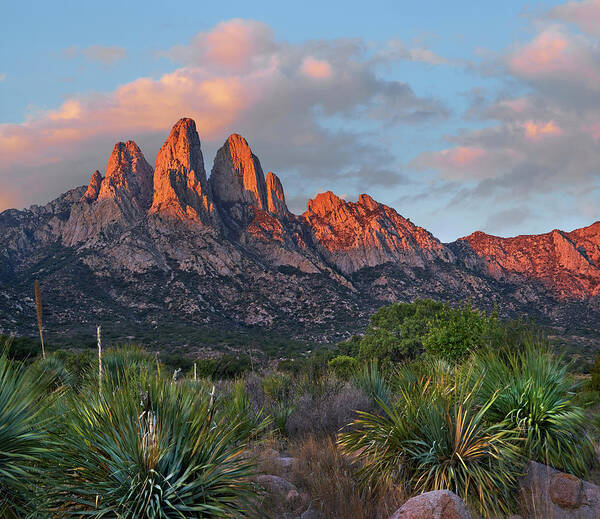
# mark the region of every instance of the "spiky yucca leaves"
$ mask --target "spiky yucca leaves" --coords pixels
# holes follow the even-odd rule
[[[405,485],[404,491],[409,494],[449,488],[485,516],[508,514],[513,506],[513,493],[521,464],[513,438],[509,432],[497,426],[486,423],[485,415],[494,398],[482,406],[477,404],[476,391],[479,382],[473,383],[471,378],[458,372],[450,372],[441,364],[430,376],[411,375],[408,368],[400,375],[405,380],[400,389],[398,401],[390,405],[380,401],[382,414],[360,413],[350,429],[340,435],[339,442],[346,450],[357,453],[364,463],[360,473],[364,483],[372,486],[396,484]]]
[[[67,387],[72,387],[75,383],[75,378],[71,372],[66,368],[64,362],[55,355],[51,354],[44,358],[38,358],[28,369],[28,375],[37,380],[49,390],[54,391]]]
[[[256,440],[264,430],[270,425],[272,420],[270,416],[266,414],[263,408],[255,409],[246,391],[244,379],[239,379],[232,382],[228,394],[222,395],[218,398],[218,406],[224,415],[232,420],[237,421],[241,430],[249,437]]]
[[[352,384],[377,401],[381,401],[385,403],[389,403],[391,398],[391,390],[382,373],[379,367],[377,360],[372,360],[365,365],[362,370],[355,375],[352,380]]]
[[[39,384],[37,379],[27,375],[21,366],[8,359],[5,353],[0,353],[0,517],[13,518],[21,518],[33,513],[35,509],[34,502],[40,501],[36,496],[36,483],[42,475],[42,465],[54,455],[49,447],[43,415],[46,402],[44,397],[43,384]]]
[[[64,479],[57,484],[54,497],[56,513],[60,516],[118,517],[124,519],[231,517],[249,517],[247,501],[252,496],[249,478],[253,472],[253,465],[242,453],[248,434],[231,415],[225,420],[217,413],[213,415],[207,396],[158,376],[141,376],[122,379],[119,386],[112,391],[74,396],[70,413],[66,416],[67,430],[57,439],[63,458]]]
[[[522,438],[521,447],[526,457],[582,477],[586,475],[594,457],[593,445],[585,431],[586,419],[584,411],[573,403],[576,386],[568,372],[568,366],[541,346],[529,343],[523,350],[515,353],[487,351],[477,355],[476,362],[478,372],[483,373],[483,382],[480,389],[480,396],[483,401],[489,399],[491,395],[497,393],[486,414],[486,418],[516,432]]]

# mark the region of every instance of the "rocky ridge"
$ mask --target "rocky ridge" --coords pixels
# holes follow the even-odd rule
[[[265,176],[260,162],[244,138],[233,133],[218,151],[210,175],[207,179],[201,145],[193,119],[184,118],[177,122],[159,151],[154,171],[135,142],[116,143],[103,176],[95,170],[88,185],[71,191],[43,207],[35,206],[23,211],[9,210],[0,213],[0,329],[24,334],[32,329],[30,290],[35,277],[54,303],[48,318],[66,334],[69,329],[102,319],[124,328],[159,327],[165,320],[183,326],[261,326],[301,337],[325,340],[343,336],[363,325],[370,312],[389,301],[428,297],[454,301],[470,297],[486,308],[497,302],[506,314],[528,312],[557,324],[570,322],[572,313],[584,311],[583,326],[594,326],[600,315],[598,300],[600,269],[600,223],[568,233],[557,231],[543,235],[501,239],[478,232],[448,245],[364,193],[353,203],[328,192],[315,196],[301,216],[288,211],[282,184],[272,171]]]

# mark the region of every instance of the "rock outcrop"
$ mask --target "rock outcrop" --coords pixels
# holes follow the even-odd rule
[[[106,168],[106,174],[103,179],[98,171],[93,174],[87,189],[79,202],[72,207],[70,217],[62,233],[62,240],[65,245],[72,246],[85,242],[96,243],[104,238],[112,239],[128,229],[136,225],[139,220],[144,217],[151,203],[152,197],[152,169],[144,157],[139,147],[132,140],[115,144]]]
[[[524,278],[541,282],[561,299],[585,299],[600,294],[600,221],[590,226],[570,232],[556,230],[540,235],[526,235],[509,238],[501,238],[480,232],[476,232],[462,239],[481,259],[488,273],[495,278],[500,280],[509,278],[518,279]]]
[[[97,169],[92,175],[88,186],[84,194],[81,199],[81,201],[92,202],[96,200],[100,191],[101,185],[103,178],[99,171]]]
[[[455,494],[447,490],[437,490],[421,494],[408,500],[403,506],[392,515],[390,519],[471,519],[471,515],[463,501]]]
[[[218,216],[207,181],[200,141],[194,121],[188,118],[182,118],[176,123],[167,139],[157,154],[156,165],[154,173],[154,194],[150,213],[177,220],[190,220],[207,225],[219,226]]]
[[[109,199],[118,201],[124,206],[131,207],[136,211],[145,211],[150,207],[153,192],[152,185],[153,170],[144,157],[136,143],[130,140],[125,143],[120,142],[115,145],[107,165],[105,177],[102,181],[97,200]],[[91,183],[98,179],[92,177]]]
[[[256,211],[265,211],[267,207],[266,186],[264,174],[259,160],[252,152],[246,140],[238,134],[232,134],[217,152],[209,181],[216,201],[230,227],[240,233],[254,218]]]
[[[266,188],[267,208],[269,212],[281,218],[286,218],[290,216],[290,213],[287,207],[283,187],[279,178],[273,172],[268,172],[266,179]]]
[[[307,209],[303,216],[313,232],[317,243],[324,255],[344,273],[351,273],[365,267],[371,267],[386,263],[402,263],[417,267],[423,267],[426,263],[437,259],[449,262],[453,259],[452,253],[440,242],[424,229],[416,226],[389,207],[378,203],[365,193],[361,195],[356,203],[348,202],[329,191],[316,196],[308,202]]]
[[[523,504],[525,509],[523,515],[528,519],[546,518],[577,519],[597,519],[600,515],[600,487],[591,483],[582,480],[570,474],[562,473],[550,467],[531,461],[528,466],[526,475],[521,481],[521,492]]]

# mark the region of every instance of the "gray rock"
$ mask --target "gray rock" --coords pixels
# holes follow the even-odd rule
[[[540,519],[544,518],[561,519],[598,519],[600,515],[600,487],[569,474],[562,473],[550,467],[531,461],[528,466],[526,475],[521,481],[521,492],[528,519]]]
[[[438,490],[421,494],[406,501],[400,509],[396,511],[390,519],[471,519],[471,515],[463,501],[455,494],[447,490]]]

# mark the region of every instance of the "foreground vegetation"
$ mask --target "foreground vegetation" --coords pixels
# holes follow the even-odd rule
[[[590,379],[572,376],[567,362],[550,351],[546,339],[530,325],[519,321],[505,322],[465,305],[455,308],[429,300],[395,304],[377,311],[366,333],[305,359],[264,366],[213,358],[177,372],[154,354],[133,346],[104,350],[101,364],[91,353],[53,352],[43,358],[26,358],[6,340],[0,355],[0,517],[68,517],[75,516],[136,518],[205,517],[263,517],[278,514],[257,482],[257,474],[275,472],[275,451],[288,454],[297,460],[285,475],[308,493],[324,517],[372,518],[390,515],[405,498],[421,492],[443,488],[452,490],[485,517],[516,512],[518,480],[528,460],[535,460],[586,478],[594,468],[597,414],[600,359]]]

